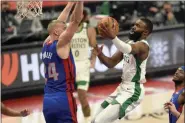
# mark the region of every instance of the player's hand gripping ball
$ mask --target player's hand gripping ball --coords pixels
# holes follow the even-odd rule
[[[119,24],[118,23],[114,18],[110,17],[105,17],[99,21],[98,26],[98,32],[101,37],[107,38],[111,38],[111,35],[117,35],[119,31]],[[110,37],[108,36],[105,35],[110,35]],[[103,28],[102,26],[103,24]]]

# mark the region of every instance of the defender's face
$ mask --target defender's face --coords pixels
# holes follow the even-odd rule
[[[173,81],[184,81],[184,70],[182,68],[178,68],[173,77]]]
[[[55,34],[59,36],[61,35],[59,34],[62,34],[65,30],[67,26],[65,25],[67,24],[59,23],[57,25],[56,23],[55,30]]]

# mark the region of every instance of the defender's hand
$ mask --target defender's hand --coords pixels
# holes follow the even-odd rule
[[[177,110],[175,106],[172,102],[169,102],[165,103],[165,107],[164,105],[165,109],[168,109],[172,112],[176,112]]]
[[[21,110],[20,114],[22,117],[26,117],[26,116],[30,115],[30,111],[26,109],[22,111]]]

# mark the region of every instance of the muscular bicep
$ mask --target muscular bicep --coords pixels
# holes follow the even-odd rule
[[[114,64],[114,66],[118,64],[123,58],[123,53],[118,50],[117,50],[115,54],[111,57],[110,58]]]
[[[178,103],[181,104],[181,105],[185,103],[185,95],[184,91],[179,95],[178,99]]]
[[[78,23],[74,21],[75,22],[70,22],[66,29],[59,37],[59,39],[57,45],[57,49],[62,47],[68,44],[68,42],[69,44],[74,34],[77,30],[78,26]]]
[[[74,22],[70,22],[67,27],[65,31],[61,34],[57,43],[57,54],[58,54],[60,58],[65,59],[67,59],[69,57],[70,47],[70,42],[76,31],[78,27],[78,24]]]
[[[91,47],[95,47],[97,43],[96,38],[96,32],[94,28],[93,27],[89,27],[87,31],[89,40],[89,43]]]
[[[142,42],[136,42],[135,44],[131,44],[132,49],[131,53],[134,54],[139,54],[143,53],[148,52],[149,48],[148,45]]]
[[[66,45],[62,47],[57,49],[57,52],[58,56],[62,59],[67,59],[69,57],[70,49],[70,43],[66,44]]]
[[[135,54],[138,55],[141,60],[145,60],[148,56],[149,52],[149,47],[146,43],[142,42],[136,42],[135,44],[131,44],[132,49],[131,53],[135,55]]]

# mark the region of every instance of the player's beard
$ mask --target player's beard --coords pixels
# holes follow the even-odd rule
[[[180,85],[184,82],[181,80],[173,80],[176,86],[177,85]]]
[[[135,42],[139,40],[141,38],[142,32],[137,32],[133,31],[135,32],[130,32],[129,35],[129,39],[134,41]]]

